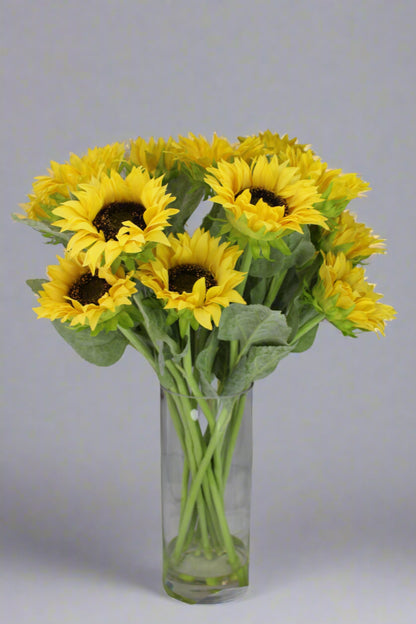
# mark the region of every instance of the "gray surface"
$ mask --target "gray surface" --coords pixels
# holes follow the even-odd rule
[[[411,624],[416,621],[415,331],[414,94],[414,10],[412,2],[288,2],[78,1],[69,2],[2,2],[2,191],[4,368],[5,408],[1,419],[0,482],[0,621],[10,624],[180,622],[244,622],[275,621],[287,624]],[[388,327],[386,339],[366,334],[355,340],[344,338],[328,325],[321,328],[315,345],[309,352],[283,361],[275,373],[255,388],[255,461],[253,491],[251,590],[243,601],[218,607],[188,607],[165,597],[160,588],[158,385],[149,367],[131,351],[114,367],[100,370],[80,360],[45,321],[37,321],[31,310],[35,300],[23,280],[41,276],[60,250],[44,244],[37,233],[11,222],[8,216],[30,191],[33,176],[43,174],[52,158],[62,163],[70,153],[129,137],[221,132],[231,139],[268,128],[307,141],[332,166],[358,172],[374,187],[367,199],[354,202],[354,211],[378,233],[388,238],[389,255],[373,260],[368,274],[398,311],[398,320]]]

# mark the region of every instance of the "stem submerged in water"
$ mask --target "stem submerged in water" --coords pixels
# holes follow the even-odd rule
[[[220,397],[216,399],[200,395],[181,395],[167,391],[170,414],[166,416],[172,419],[172,426],[179,438],[183,456],[180,507],[174,537],[171,530],[169,542],[165,542],[165,567],[172,574],[191,584],[191,576],[199,586],[204,578],[211,593],[219,583],[242,588],[248,584],[248,518],[241,529],[235,521],[242,512],[240,499],[235,510],[235,498],[243,496],[243,507],[250,504],[244,500],[244,492],[240,493],[235,490],[234,483],[227,491],[227,480],[234,475],[231,468],[245,407],[245,394],[232,397]],[[190,387],[194,383],[186,373],[181,381]],[[226,491],[231,497],[227,500]],[[246,498],[250,499],[248,490]],[[242,482],[248,482],[245,477]]]

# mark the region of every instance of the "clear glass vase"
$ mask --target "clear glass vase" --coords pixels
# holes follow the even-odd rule
[[[170,596],[189,603],[216,603],[228,601],[243,592],[248,585],[251,481],[252,463],[252,388],[240,394],[215,399],[205,396],[188,396],[175,393],[161,387],[161,470],[162,492],[163,566],[163,586]]]

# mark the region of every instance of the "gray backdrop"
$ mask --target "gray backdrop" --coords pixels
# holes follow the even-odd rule
[[[415,10],[412,1],[192,1],[76,0],[69,2],[3,0],[2,7],[2,268],[4,351],[2,379],[6,395],[1,423],[0,522],[0,620],[8,624],[113,624],[145,622],[245,622],[274,621],[286,624],[410,624],[416,621],[415,320],[414,111]],[[48,321],[37,320],[31,308],[36,302],[24,279],[42,276],[60,249],[44,244],[40,235],[8,218],[30,191],[33,177],[45,173],[50,160],[66,161],[71,151],[80,154],[94,146],[128,138],[217,132],[231,138],[268,129],[308,141],[330,166],[358,172],[374,188],[367,198],[354,201],[353,210],[388,241],[388,255],[373,259],[368,275],[399,313],[383,339],[366,333],[356,340],[345,338],[330,325],[322,325],[312,350],[286,358],[272,376],[256,384],[251,587],[244,600],[219,607],[182,605],[166,597],[160,588],[161,562],[159,493],[158,384],[149,366],[131,350],[112,368],[99,369],[81,360],[58,336]]]

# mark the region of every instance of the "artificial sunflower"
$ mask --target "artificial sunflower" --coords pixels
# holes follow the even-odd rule
[[[358,223],[354,215],[347,210],[344,210],[337,219],[332,230],[325,233],[322,238],[321,246],[324,251],[343,252],[346,258],[350,260],[355,264],[367,258],[371,255],[377,253],[385,253],[384,239],[374,234],[371,228],[367,227],[364,223]]]
[[[229,231],[232,238],[244,246],[245,242],[249,243],[255,256],[259,254],[259,250],[267,254],[267,246],[272,245],[283,236],[291,231],[303,232],[302,225],[313,224],[325,227],[326,218],[314,206],[321,198],[313,181],[301,179],[299,169],[280,162],[275,154],[269,160],[265,155],[261,155],[250,164],[237,157],[233,163],[221,162],[215,167],[210,167],[205,180],[216,194],[211,200],[223,206],[225,211],[228,223],[223,229],[223,233]]]
[[[370,188],[369,184],[361,179],[356,173],[343,173],[341,169],[330,169],[312,149],[309,144],[299,144],[296,139],[289,139],[288,135],[281,136],[267,131],[258,135],[264,146],[264,153],[269,155],[276,154],[280,162],[289,162],[290,166],[298,167],[302,178],[313,180],[320,194],[324,194],[328,200],[345,200],[349,201],[366,193]]]
[[[277,133],[273,133],[269,130],[257,134],[263,146],[263,153],[270,154],[277,154],[281,163],[288,159],[285,156],[289,147],[305,153],[306,152],[314,153],[309,144],[299,144],[297,138],[290,139],[287,134],[281,136]]]
[[[188,163],[195,163],[203,167],[207,167],[220,160],[228,160],[234,155],[234,149],[230,142],[224,137],[219,137],[215,132],[211,143],[202,135],[197,136],[190,132],[188,137],[179,136],[174,148],[177,159],[181,162]]]
[[[26,216],[32,219],[48,219],[53,218],[51,211],[62,201],[69,200],[72,193],[83,183],[88,182],[93,178],[98,178],[103,174],[113,169],[118,170],[124,157],[126,146],[122,143],[116,143],[103,147],[97,147],[88,150],[87,154],[81,157],[71,153],[69,161],[63,164],[52,161],[49,171],[49,175],[36,177],[33,186],[33,193],[28,196],[30,201],[21,205],[26,211]]]
[[[248,160],[261,153],[262,146],[260,140],[256,137],[248,137],[235,144],[230,143],[225,137],[219,136],[214,132],[211,143],[202,135],[197,136],[191,133],[187,137],[179,136],[178,140],[174,145],[174,151],[179,162],[190,163],[195,163],[204,168],[206,168],[222,160],[230,161],[238,157]]]
[[[83,263],[83,253],[75,257],[69,257],[67,253],[64,258],[57,257],[59,264],[49,266],[47,270],[50,281],[43,284],[38,300],[40,307],[32,309],[37,313],[38,318],[59,319],[63,322],[70,321],[71,326],[82,325],[90,327],[93,332],[96,328],[98,323],[107,320],[117,314],[120,307],[131,303],[130,298],[137,290],[131,273],[126,275],[121,266],[114,274],[107,268],[102,267],[93,273]]]
[[[356,330],[381,332],[384,336],[385,323],[395,317],[395,311],[393,307],[379,302],[383,295],[374,292],[374,286],[366,281],[363,267],[356,266],[342,253],[335,254],[331,252],[323,255],[323,262],[320,268],[318,281],[312,290],[312,299],[315,306],[332,323],[346,335],[353,335]]]
[[[100,180],[93,180],[90,184],[81,185],[80,190],[75,192],[76,199],[66,202],[52,212],[62,218],[52,224],[64,230],[75,232],[68,244],[68,250],[74,255],[86,249],[85,262],[93,271],[103,263],[110,266],[121,253],[137,254],[144,250],[145,245],[149,242],[167,244],[167,239],[162,230],[168,225],[168,218],[179,211],[168,206],[175,198],[166,192],[166,187],[162,185],[162,177],[154,178],[142,167],[136,167],[124,178],[113,170],[109,176],[103,175]]]
[[[233,269],[242,252],[237,247],[222,243],[220,239],[212,237],[208,231],[197,229],[191,237],[187,232],[169,236],[170,246],[158,246],[154,251],[155,259],[140,266],[136,276],[142,283],[152,289],[158,298],[165,302],[165,308],[175,310],[179,313],[184,310],[191,311],[198,324],[208,329],[212,329],[212,321],[218,326],[222,308],[233,302],[246,303],[242,297],[234,288],[244,280],[245,274]]]
[[[370,185],[359,177],[356,173],[340,173],[340,174],[325,182],[320,185],[321,192],[324,193],[328,188],[328,198],[331,200],[347,199],[349,201],[357,197],[364,196],[367,191],[371,190]]]
[[[142,166],[146,169],[153,175],[160,164],[162,163],[164,169],[171,169],[175,160],[174,151],[174,140],[170,137],[167,142],[163,138],[159,138],[156,142],[152,136],[148,142],[139,136],[136,140],[132,140],[130,146],[130,161],[136,166]]]

